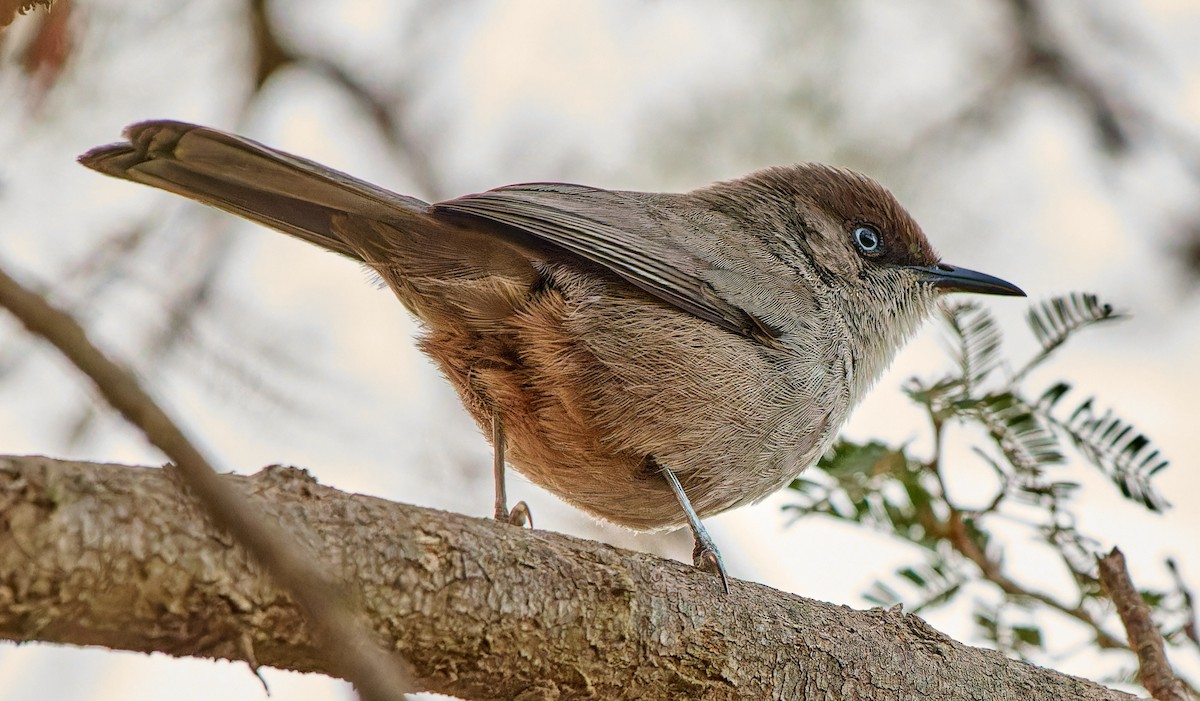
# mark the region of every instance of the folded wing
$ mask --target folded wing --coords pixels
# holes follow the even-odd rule
[[[544,244],[597,264],[663,301],[732,332],[764,342],[773,341],[776,334],[755,316],[718,295],[705,275],[715,269],[713,263],[685,247],[680,231],[687,226],[676,214],[620,192],[560,183],[534,183],[505,187],[432,205],[433,214],[450,213],[482,219],[524,232]]]

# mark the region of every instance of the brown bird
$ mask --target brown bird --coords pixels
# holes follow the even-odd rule
[[[167,190],[241,216],[359,261],[377,273],[424,326],[419,346],[436,361],[495,448],[496,518],[524,522],[524,504],[509,514],[504,493],[504,458],[534,482],[597,517],[638,530],[690,525],[695,537],[694,563],[727,581],[721,559],[699,518],[762,499],[783,486],[827,451],[849,414],[944,292],[1024,295],[1016,286],[991,276],[941,263],[917,224],[889,192],[870,177],[817,163],[771,168],[684,194],[626,192],[556,182],[513,185],[434,204],[391,192],[323,166],[228,133],[179,122],[157,121],[133,124],[124,134],[129,141],[93,149],[79,161],[103,173]]]

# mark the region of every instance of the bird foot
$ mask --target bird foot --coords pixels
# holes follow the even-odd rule
[[[728,578],[721,556],[715,545],[705,532],[702,537],[696,533],[695,544],[693,551],[693,565],[700,570],[719,576],[723,589],[726,594],[730,593]]]
[[[525,501],[520,501],[516,503],[511,511],[498,504],[494,518],[499,521],[505,522],[518,527],[523,527],[527,525],[532,529],[534,526],[531,512]]]

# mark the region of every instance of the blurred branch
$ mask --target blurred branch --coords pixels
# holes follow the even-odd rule
[[[74,263],[53,277],[54,282],[30,287],[31,291],[59,306],[73,317],[86,321],[89,311],[85,305],[97,298],[101,292],[118,278],[119,260],[141,244],[150,229],[145,223],[138,223],[114,232],[105,233]],[[17,372],[23,363],[33,356],[25,350],[32,339],[27,336],[15,335],[0,340],[0,379]]]
[[[1016,102],[1017,89],[1030,84],[1041,84],[1078,105],[1104,153],[1122,158],[1137,150],[1157,145],[1164,149],[1186,175],[1193,189],[1200,192],[1200,140],[1185,117],[1171,118],[1162,105],[1141,98],[1115,75],[1102,71],[1089,64],[1080,50],[1073,48],[1063,27],[1064,20],[1051,18],[1050,7],[1061,8],[1046,0],[995,0],[1011,19],[1011,52],[987,57],[977,72],[982,77],[978,84],[960,88],[970,95],[944,117],[931,124],[918,128],[898,156],[903,161],[935,149],[963,133],[986,139],[999,130],[1007,113]],[[1088,37],[1088,50],[1100,44],[1113,53],[1136,41],[1132,27],[1099,17],[1108,6],[1091,3],[1077,3],[1070,6],[1072,26],[1083,27],[1107,24],[1108,32]],[[1200,270],[1200,212],[1192,206],[1173,227],[1187,235],[1169,237],[1170,244],[1193,273]],[[1129,59],[1128,49],[1121,58]]]
[[[303,537],[305,557],[322,564],[338,586],[357,595],[373,632],[412,663],[423,688],[479,700],[528,698],[677,699],[807,698],[817,688],[829,699],[993,697],[1001,689],[1021,689],[1023,701],[1132,699],[1123,693],[949,640],[915,616],[880,609],[861,611],[796,597],[763,586],[736,581],[729,596],[689,566],[566,536],[341,492],[317,484],[302,471],[273,467],[252,476],[222,475],[220,481],[246,498],[248,509]],[[0,461],[0,637],[240,660],[306,672],[332,672],[297,607],[206,519],[192,500],[181,500],[169,470],[61,461],[37,457],[2,457]]]
[[[1115,546],[1108,555],[1098,559],[1100,579],[1108,595],[1115,605],[1128,635],[1130,647],[1136,652],[1139,663],[1139,681],[1157,701],[1191,701],[1182,682],[1175,676],[1166,657],[1162,638],[1150,615],[1150,611],[1133,585],[1126,566],[1124,554]]]
[[[400,698],[404,689],[412,687],[402,671],[402,662],[383,653],[360,629],[350,604],[285,533],[264,520],[244,503],[243,498],[222,482],[206,459],[165,412],[147,394],[130,373],[113,362],[89,341],[83,329],[70,317],[52,306],[0,270],[0,303],[33,333],[47,340],[93,382],[101,395],[152,443],[176,463],[175,473],[198,498],[207,515],[222,529],[235,537],[288,593],[296,598],[326,644],[322,651],[342,676],[353,681],[364,697],[373,701]]]
[[[1012,20],[1013,54],[1005,57],[1000,69],[989,78],[989,83],[971,88],[973,95],[951,115],[921,132],[913,140],[910,151],[917,152],[945,138],[947,132],[970,128],[984,132],[995,125],[999,117],[1012,103],[1013,91],[1025,82],[1040,81],[1071,98],[1081,106],[1105,151],[1114,155],[1123,155],[1132,149],[1139,136],[1159,125],[1151,113],[1137,107],[1135,100],[1095,75],[1072,53],[1047,15],[1044,0],[997,0],[1008,12]],[[1078,12],[1089,12],[1088,5],[1079,5]]]
[[[199,315],[209,308],[220,268],[227,262],[231,240],[227,233],[179,236],[175,239],[145,235],[153,232],[149,224],[141,223],[93,248],[81,263],[55,275],[51,287],[37,291],[52,300],[61,299],[69,313],[82,317],[84,308],[117,276],[127,273],[128,261],[146,250],[149,240],[160,246],[147,255],[156,256],[148,265],[157,270],[187,255],[187,269],[169,280],[170,287],[160,297],[167,299],[161,323],[147,327],[142,334],[129,333],[129,340],[145,377],[158,377],[181,347],[191,348],[195,338],[191,332]],[[319,72],[353,97],[372,118],[377,129],[424,193],[436,199],[445,192],[424,140],[414,135],[405,111],[406,98],[384,95],[330,59],[307,52],[280,38],[270,17],[268,0],[248,0],[253,30],[250,40],[258,58],[253,83],[259,90],[277,71],[293,66]],[[250,391],[255,398],[290,410],[295,399],[285,388],[263,386],[271,378],[261,373],[249,374],[199,347],[198,351],[225,373],[221,380]],[[35,18],[41,27],[22,54],[26,73],[38,66],[55,66],[56,73],[62,70],[62,61],[48,61],[59,54],[48,53],[47,27],[65,28],[69,0],[59,0],[53,13],[41,13]],[[95,426],[98,406],[81,405],[65,422],[66,445],[79,445]],[[20,349],[0,348],[0,375],[10,372],[25,354]],[[265,345],[266,352],[291,353],[293,348],[281,348],[274,339]],[[162,251],[163,240],[184,242]],[[288,363],[270,363],[271,368],[298,364],[290,358]],[[387,91],[401,97],[403,90],[389,86]],[[244,315],[244,308],[218,310]],[[243,323],[243,327],[256,328],[260,325]],[[34,62],[33,56],[50,57]],[[287,376],[284,384],[290,383],[294,376]]]
[[[259,89],[274,75],[282,70],[296,66],[309,68],[323,74],[359,102],[370,117],[378,132],[387,142],[398,162],[402,163],[417,185],[421,195],[433,201],[444,199],[448,196],[429,151],[412,131],[404,107],[403,90],[395,87],[389,90],[390,95],[381,95],[351,72],[326,57],[303,52],[289,43],[280,39],[270,15],[270,0],[249,0],[255,48],[259,59],[254,83]]]
[[[40,0],[36,2],[24,2],[21,14],[39,4],[45,10],[27,20],[35,25],[32,32],[27,33],[25,39],[15,52],[22,72],[29,82],[29,90],[26,96],[30,107],[36,110],[42,106],[45,98],[62,75],[73,54],[75,21],[72,10],[72,0],[56,0],[51,8],[52,0]],[[12,21],[16,11],[11,0],[0,0],[0,30]],[[0,35],[0,48],[4,48],[8,35]]]
[[[1200,633],[1197,628],[1195,605],[1195,598],[1191,591],[1182,578],[1178,565],[1173,558],[1166,559],[1166,565],[1175,583],[1177,592],[1181,599],[1182,608],[1184,612],[1185,620],[1180,631],[1198,648],[1200,648]]]
[[[18,15],[23,15],[32,11],[40,7],[44,9],[48,12],[51,8],[55,0],[0,0],[0,30],[11,24]]]
[[[1074,98],[1083,106],[1105,150],[1116,155],[1122,155],[1129,150],[1135,139],[1135,128],[1139,121],[1130,99],[1117,93],[1111,85],[1107,85],[1090,73],[1077,58],[1071,55],[1046,16],[1043,0],[1002,0],[1010,9],[1015,22],[1015,32],[1020,59],[1029,75],[1047,81]]]
[[[143,370],[148,377],[176,352],[181,344],[191,337],[188,332],[208,304],[221,270],[227,261],[232,239],[227,230],[200,237],[201,250],[191,257],[186,274],[174,275],[173,280],[178,287],[171,292],[165,310],[166,322],[152,331],[151,336],[143,341],[139,356],[146,364]],[[98,417],[99,406],[94,404],[82,407],[77,415],[69,424],[66,441],[68,448],[79,446]],[[143,236],[131,237],[127,240],[119,240],[115,243],[124,244],[126,252],[141,242]],[[103,272],[114,270],[113,266],[102,266],[97,269]],[[115,260],[121,253],[106,252]]]
[[[1160,105],[1149,104],[1117,86],[1112,78],[1086,66],[1081,57],[1073,55],[1047,16],[1047,0],[1000,0],[1012,11],[1023,74],[1048,82],[1082,106],[1103,149],[1110,155],[1125,156],[1136,148],[1156,143],[1162,144],[1186,174],[1194,191],[1200,192],[1200,141],[1193,130],[1183,128],[1165,116]],[[1194,274],[1200,271],[1195,251],[1200,250],[1200,211],[1193,206],[1183,215],[1178,227],[1186,236],[1168,238],[1171,247],[1181,249],[1184,264]],[[1083,3],[1076,6],[1079,13],[1096,15],[1099,6]]]

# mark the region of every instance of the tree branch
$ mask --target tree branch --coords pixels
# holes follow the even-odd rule
[[[364,632],[355,619],[355,602],[345,597],[296,547],[296,534],[288,534],[247,507],[239,495],[220,479],[206,458],[165,411],[144,391],[135,377],[92,344],[82,327],[71,317],[25,288],[0,268],[0,303],[30,331],[49,342],[92,381],[105,400],[176,464],[176,472],[183,487],[195,493],[206,514],[214,520],[223,533],[232,535],[298,602],[325,642],[325,655],[341,675],[353,681],[362,696],[370,701],[388,701],[402,697],[409,685],[402,660],[387,655]],[[254,664],[253,655],[246,658]]]
[[[1130,647],[1136,652],[1139,662],[1139,680],[1157,701],[1189,701],[1189,696],[1181,681],[1177,679],[1165,655],[1163,639],[1153,621],[1148,608],[1135,588],[1128,573],[1123,553],[1115,546],[1109,554],[1097,560],[1100,580],[1106,592],[1115,605],[1127,632]]]
[[[755,584],[736,582],[729,596],[689,566],[570,537],[343,493],[317,484],[302,471],[271,467],[251,477],[222,475],[257,510],[300,538],[306,554],[360,602],[369,627],[413,666],[422,688],[474,699],[594,698],[614,699],[857,698],[918,698],[1129,699],[1122,693],[949,640],[917,617],[892,610],[859,611],[795,597]],[[299,610],[228,536],[208,524],[196,504],[180,499],[170,471],[26,457],[0,457],[0,637],[257,662],[304,672],[331,673]]]

